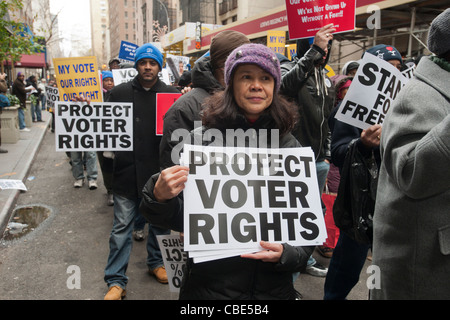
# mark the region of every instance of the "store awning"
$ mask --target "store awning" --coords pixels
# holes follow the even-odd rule
[[[46,68],[45,53],[37,53],[33,55],[22,55],[21,60],[15,63],[14,66],[17,67],[21,67],[28,68],[26,67],[33,68]],[[10,61],[5,61],[6,63],[4,64],[9,65],[11,65]]]
[[[372,12],[368,13],[367,10],[371,5],[378,7],[382,12],[382,28],[378,31],[378,37],[386,35],[394,35],[399,28],[410,28],[412,24],[412,9],[416,10],[414,19],[416,24],[428,24],[441,12],[448,7],[448,0],[356,0],[356,30],[352,32],[348,32],[337,35],[340,40],[346,39],[356,41],[362,38],[373,37],[374,31],[368,28],[366,24],[368,19]],[[267,33],[267,30],[279,30],[288,31],[286,8],[285,5],[260,14],[219,28],[202,35],[202,49],[198,51],[195,47],[195,42],[193,38],[185,39],[185,54],[190,54],[195,52],[208,50],[212,39],[217,34],[225,30],[234,30],[242,32],[251,39],[263,36]]]

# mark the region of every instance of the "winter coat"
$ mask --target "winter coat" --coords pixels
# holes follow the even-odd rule
[[[21,108],[26,108],[26,98],[27,90],[26,90],[24,82],[19,79],[16,79],[13,83],[12,90],[12,94],[16,96],[19,99]]]
[[[297,57],[290,63],[282,63],[281,68],[282,79],[281,88],[281,93],[285,96],[294,100],[299,108],[299,112],[300,118],[297,127],[293,133],[302,146],[310,146],[313,150],[316,157],[316,161],[322,161],[329,157],[329,150],[330,132],[328,126],[327,120],[334,105],[335,93],[334,87],[329,79],[326,75],[327,72],[323,65],[317,68],[315,66],[317,61],[323,59],[325,53],[319,48],[314,45],[310,48],[306,50],[299,46],[298,47]]]
[[[360,152],[370,158],[373,150],[378,167],[381,161],[379,147],[373,148],[368,148],[364,146],[359,138],[360,138],[363,129],[361,129],[340,121],[334,118],[334,116],[337,111],[339,107],[339,103],[333,111],[330,118],[330,127],[334,128],[332,129],[331,148],[331,162],[337,166],[341,170],[344,163],[345,157],[350,143],[353,139],[357,139],[356,144]]]
[[[371,299],[450,299],[450,172],[449,168],[450,156],[450,72],[441,68],[429,57],[422,58],[415,71],[415,75],[400,92],[385,118],[381,140],[382,165],[380,171],[374,223],[373,264],[379,267],[379,288],[371,291]]]
[[[240,299],[295,299],[295,291],[293,286],[292,273],[306,266],[307,261],[315,247],[293,247],[284,243],[281,259],[278,263],[266,263],[261,261],[237,257],[227,258],[219,260],[194,264],[191,260],[188,260],[180,292],[180,299]],[[159,175],[154,175],[145,187],[143,200],[140,207],[140,212],[154,225],[178,231],[183,231],[183,193],[165,203],[159,203],[154,200],[153,189]],[[279,143],[281,148],[300,147],[300,143],[289,133],[281,138]],[[264,132],[257,129],[267,128],[265,119],[261,117],[251,126],[258,131],[258,136]],[[240,119],[231,128],[235,129],[240,128],[246,130],[251,128],[245,119]],[[197,130],[207,130],[203,127],[199,127],[191,134],[191,139],[200,136]],[[223,145],[227,142],[215,140],[214,145]],[[210,141],[196,141],[196,143],[208,144]]]
[[[362,129],[350,125],[334,118],[342,100],[333,110],[328,120],[331,131],[331,161],[339,170],[340,180],[338,190],[338,194],[333,212],[336,225],[351,238],[365,244],[370,244],[372,239],[373,227],[372,219],[374,208],[374,198],[376,198],[376,177],[381,160],[379,147],[371,148],[365,146],[360,139]],[[370,173],[376,176],[369,179]],[[348,154],[349,161],[345,161]],[[371,166],[373,159],[376,162]],[[361,233],[364,237],[360,237]]]
[[[32,93],[39,101],[40,95],[42,91],[40,88],[38,88],[37,82],[31,80],[31,78],[28,78],[26,81],[26,85],[27,87],[32,86],[37,91]]]
[[[2,112],[1,109],[2,108],[10,106],[10,102],[8,98],[5,94],[7,92],[7,88],[6,81],[4,80],[0,80],[0,113]]]
[[[133,151],[119,151],[115,153],[113,168],[113,192],[126,198],[135,199],[142,196],[142,189],[152,174],[159,172],[159,146],[161,138],[156,135],[156,94],[161,92],[166,93],[175,93],[180,92],[175,88],[167,85],[158,79],[155,85],[148,91],[143,88],[136,77],[132,81],[116,86],[111,90],[107,102],[129,102],[133,103]]]
[[[165,115],[164,122],[163,135],[160,147],[160,161],[162,170],[163,169],[179,163],[173,163],[171,156],[172,149],[178,144],[178,140],[172,141],[172,133],[176,130],[181,128],[186,136],[190,131],[194,129],[194,121],[201,121],[200,114],[204,100],[215,92],[224,89],[214,76],[211,65],[210,58],[208,57],[198,61],[192,71],[192,80],[194,89],[180,97],[170,108]]]

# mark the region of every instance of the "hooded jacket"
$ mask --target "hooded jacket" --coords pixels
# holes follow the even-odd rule
[[[113,192],[128,199],[134,199],[142,196],[142,191],[143,187],[153,173],[159,172],[159,146],[161,139],[156,133],[156,94],[161,92],[172,93],[180,92],[175,88],[167,85],[159,79],[153,87],[148,91],[144,89],[136,77],[132,81],[115,86],[111,91],[107,101],[116,102],[133,102],[133,151],[116,151],[113,163]]]
[[[295,299],[295,291],[293,286],[292,273],[306,266],[307,261],[315,247],[295,247],[284,244],[282,257],[278,263],[268,263],[257,260],[235,257],[194,264],[191,260],[188,260],[180,292],[180,299],[206,300],[215,299],[255,300],[264,299]],[[177,231],[183,231],[183,193],[165,203],[160,203],[154,200],[153,190],[159,174],[155,174],[146,185],[143,192],[144,196],[140,206],[140,212],[153,225]],[[227,145],[226,140],[217,139],[212,142],[204,140],[200,141],[195,138],[203,136],[207,128],[199,126],[190,135],[195,144],[212,145]],[[268,134],[270,119],[266,116],[262,116],[250,127],[256,130],[257,134],[256,141],[260,141],[261,135]],[[300,147],[299,143],[290,133],[280,138],[279,146],[283,148]],[[229,128],[247,130],[251,125],[241,116]],[[223,133],[222,137],[226,138],[227,134]]]
[[[170,108],[167,112],[164,118],[164,122],[163,135],[160,146],[160,159],[161,169],[175,165],[171,158],[171,151],[179,142],[178,140],[172,141],[172,133],[177,129],[181,129],[183,134],[187,134],[194,129],[194,121],[201,121],[200,116],[203,101],[215,92],[224,88],[214,76],[211,64],[210,57],[206,57],[197,62],[192,71],[192,80],[194,89],[179,98]]]
[[[308,40],[301,40],[297,42],[297,55],[291,62],[281,64],[281,71],[282,76],[281,87],[281,94],[295,101],[299,109],[300,118],[296,128],[293,134],[303,146],[310,146],[313,150],[316,157],[316,161],[322,161],[330,156],[329,150],[330,136],[327,120],[334,105],[335,94],[334,87],[326,74],[325,66],[329,58],[329,56],[316,68],[317,63],[323,60],[325,53],[322,49],[314,45],[310,49]]]

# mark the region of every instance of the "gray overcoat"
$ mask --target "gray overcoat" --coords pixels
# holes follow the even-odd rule
[[[374,223],[373,265],[378,266],[380,277],[378,282],[375,272],[372,285],[377,285],[380,289],[371,290],[371,299],[450,299],[450,73],[439,66],[428,57],[424,57],[420,62],[415,72],[415,76],[401,91],[388,113],[382,129],[381,148],[382,163],[380,172]]]

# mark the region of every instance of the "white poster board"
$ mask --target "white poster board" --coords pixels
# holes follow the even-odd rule
[[[116,86],[120,84],[128,82],[133,80],[138,73],[136,69],[134,68],[126,68],[122,69],[112,69],[114,84]]]
[[[187,254],[184,250],[183,246],[183,242],[180,235],[172,234],[170,235],[156,235],[158,241],[162,256],[165,268],[167,273],[169,286],[171,292],[179,292],[181,286],[181,282],[183,277],[183,267],[187,260]]]
[[[55,120],[55,135],[56,151],[133,151],[133,114],[132,103],[117,103],[113,102],[107,103],[92,102],[89,104],[81,102],[64,102],[56,101]]]
[[[364,130],[373,125],[378,124],[382,124],[390,107],[403,86],[409,81],[399,70],[389,63],[371,54],[365,54],[360,61],[360,65],[349,89],[336,114],[335,118],[341,121]]]
[[[266,149],[261,148],[208,147],[196,145],[184,145],[181,163],[189,166],[189,176],[184,191],[184,248],[196,262],[212,260],[261,250],[259,244],[261,240],[278,243],[286,243],[296,246],[320,245],[327,238],[318,185],[313,151],[309,148]]]

